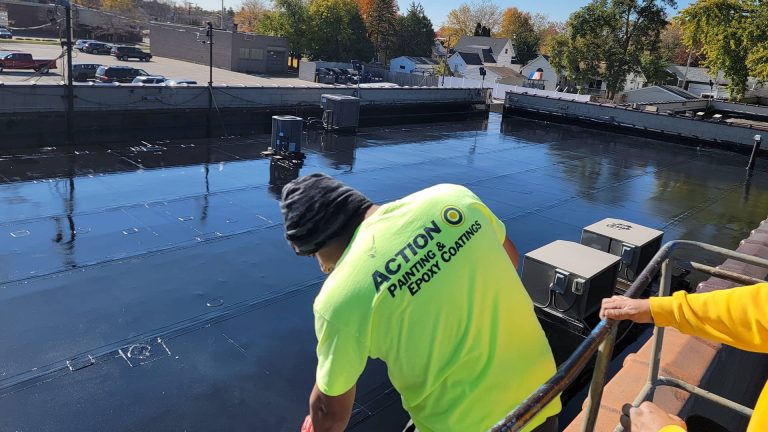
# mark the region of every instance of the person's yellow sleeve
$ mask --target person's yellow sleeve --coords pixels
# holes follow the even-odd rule
[[[686,432],[686,430],[679,426],[675,425],[667,425],[669,426],[665,426],[657,432]]]
[[[700,294],[689,294],[680,291],[669,297],[650,299],[651,312],[656,326],[671,326],[687,334],[713,340],[745,350],[764,353],[768,353],[768,282],[760,284]],[[757,401],[747,432],[755,432],[764,431],[768,421],[768,385],[766,385]],[[659,432],[679,432],[677,428],[667,431],[666,427]]]
[[[750,351],[768,353],[768,283],[754,285],[700,294],[690,294],[680,291],[669,297],[655,297],[650,299],[650,306],[655,325],[675,327],[683,333],[712,340]]]

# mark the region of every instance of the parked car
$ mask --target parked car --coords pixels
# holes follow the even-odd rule
[[[0,54],[0,73],[5,69],[14,69],[39,71],[46,74],[50,69],[57,69],[56,62],[54,59],[33,59],[32,55],[28,53],[19,52],[7,53],[8,52]]]
[[[86,53],[95,54],[111,54],[112,46],[108,44],[99,42],[89,42],[84,45],[81,51]]]
[[[164,85],[169,86],[191,85],[198,85],[197,81],[193,80],[185,80],[181,79],[183,80],[169,80],[165,81]]]
[[[13,36],[12,35],[11,31],[5,28],[0,28],[0,39],[12,39]]]
[[[96,71],[102,66],[99,64],[73,64],[72,74],[74,81],[80,82],[84,82],[90,79],[95,79]]]
[[[335,84],[337,76],[333,69],[325,67],[327,68],[318,68],[318,82],[325,84]]]
[[[95,78],[98,82],[107,83],[111,83],[115,82],[122,83],[131,83],[133,79],[139,76],[150,76],[147,72],[141,69],[138,69],[127,66],[101,66],[96,70]]]
[[[111,51],[111,55],[112,55],[121,60],[126,61],[132,58],[137,59],[141,61],[149,61],[153,56],[149,53],[145,52],[140,49],[135,47],[121,46],[114,46]]]
[[[134,84],[159,85],[163,85],[166,80],[165,77],[159,76],[139,76],[134,78],[132,82]]]
[[[351,76],[347,70],[342,68],[333,68],[336,74],[336,82],[340,84],[347,84],[350,82]]]
[[[76,40],[75,44],[74,44],[73,48],[76,49],[80,50],[82,52],[85,45],[90,42],[98,42],[94,40]]]

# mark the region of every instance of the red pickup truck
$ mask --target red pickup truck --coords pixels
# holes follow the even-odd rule
[[[16,52],[0,52],[0,73],[5,69],[19,69],[39,71],[46,74],[50,69],[55,69],[57,68],[55,59],[35,60],[30,53]]]

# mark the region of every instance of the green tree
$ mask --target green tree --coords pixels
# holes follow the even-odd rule
[[[670,64],[670,60],[666,57],[662,51],[658,50],[646,51],[641,54],[640,59],[640,70],[643,74],[649,84],[665,84],[669,75],[666,70]]]
[[[303,0],[274,0],[274,10],[268,11],[259,24],[259,31],[268,35],[285,37],[288,39],[291,49],[299,59],[308,50],[308,8],[307,3]]]
[[[307,53],[312,60],[320,59],[330,61],[348,61],[352,59],[370,59],[373,55],[373,47],[369,39],[365,37],[366,31],[365,25],[354,0],[312,0],[308,8],[306,33]]]
[[[521,11],[513,6],[505,10],[503,15],[499,33],[499,36],[513,40],[517,62],[524,64],[538,56],[540,38],[539,34],[535,30],[531,14]]]
[[[600,78],[605,82],[608,92],[608,98],[613,98],[618,91],[622,90],[628,75],[641,70],[644,56],[659,49],[661,31],[667,24],[667,15],[666,8],[675,6],[674,0],[594,0],[586,6],[573,13],[566,24],[566,35],[555,42],[559,45],[553,51],[553,63],[561,67],[568,77],[583,85],[591,79]]]
[[[757,0],[701,0],[680,12],[679,22],[683,30],[683,38],[688,47],[701,46],[706,58],[703,64],[714,74],[721,70],[730,81],[729,88],[732,98],[740,99],[746,91],[748,76],[753,75],[762,80],[768,80],[768,2]]]
[[[369,8],[365,17],[365,23],[368,31],[367,36],[374,46],[375,51],[381,63],[386,64],[389,58],[390,51],[392,50],[396,33],[396,23],[398,11],[398,7],[395,0],[373,0]]]
[[[447,76],[452,76],[453,74],[448,64],[447,65],[447,60],[445,57],[441,57],[438,62],[438,64],[435,70],[435,74],[442,77]]]
[[[412,2],[409,7],[405,15],[397,16],[395,42],[392,54],[392,58],[400,56],[415,56],[419,57],[423,56],[430,57],[434,43],[434,29],[431,21],[426,15],[423,6],[419,3]]]

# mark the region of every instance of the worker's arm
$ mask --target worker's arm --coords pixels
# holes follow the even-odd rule
[[[341,431],[345,429],[350,418],[355,397],[356,383],[366,364],[368,349],[367,339],[357,331],[361,326],[356,325],[340,326],[328,320],[316,310],[315,315],[315,329],[318,340],[317,351],[318,362],[315,385],[309,398],[310,414],[314,432]],[[366,335],[366,330],[362,329]]]
[[[768,283],[698,294],[688,294],[684,292],[677,292],[672,297],[650,298],[650,310],[656,326],[672,326],[684,333],[724,343],[744,350],[768,353]]]
[[[646,401],[642,403],[639,407],[634,407],[630,404],[626,404],[622,407],[620,421],[621,426],[626,430],[633,432],[686,432],[687,427],[684,421],[676,416],[667,413],[654,403]]]
[[[691,294],[681,291],[670,297],[654,297],[650,299],[631,299],[620,296],[604,299],[600,314],[601,318],[607,318],[619,320],[627,319],[641,323],[654,323],[658,326],[672,326],[684,333],[724,343],[741,349],[765,353],[768,352],[768,283],[698,294]]]
[[[502,244],[505,250],[515,268],[518,269],[519,267],[519,253],[514,244],[507,236]]]
[[[310,396],[309,404],[313,432],[342,432],[346,427],[350,418],[355,397],[356,386],[354,386],[348,391],[337,396],[330,396],[326,395],[315,385]]]

